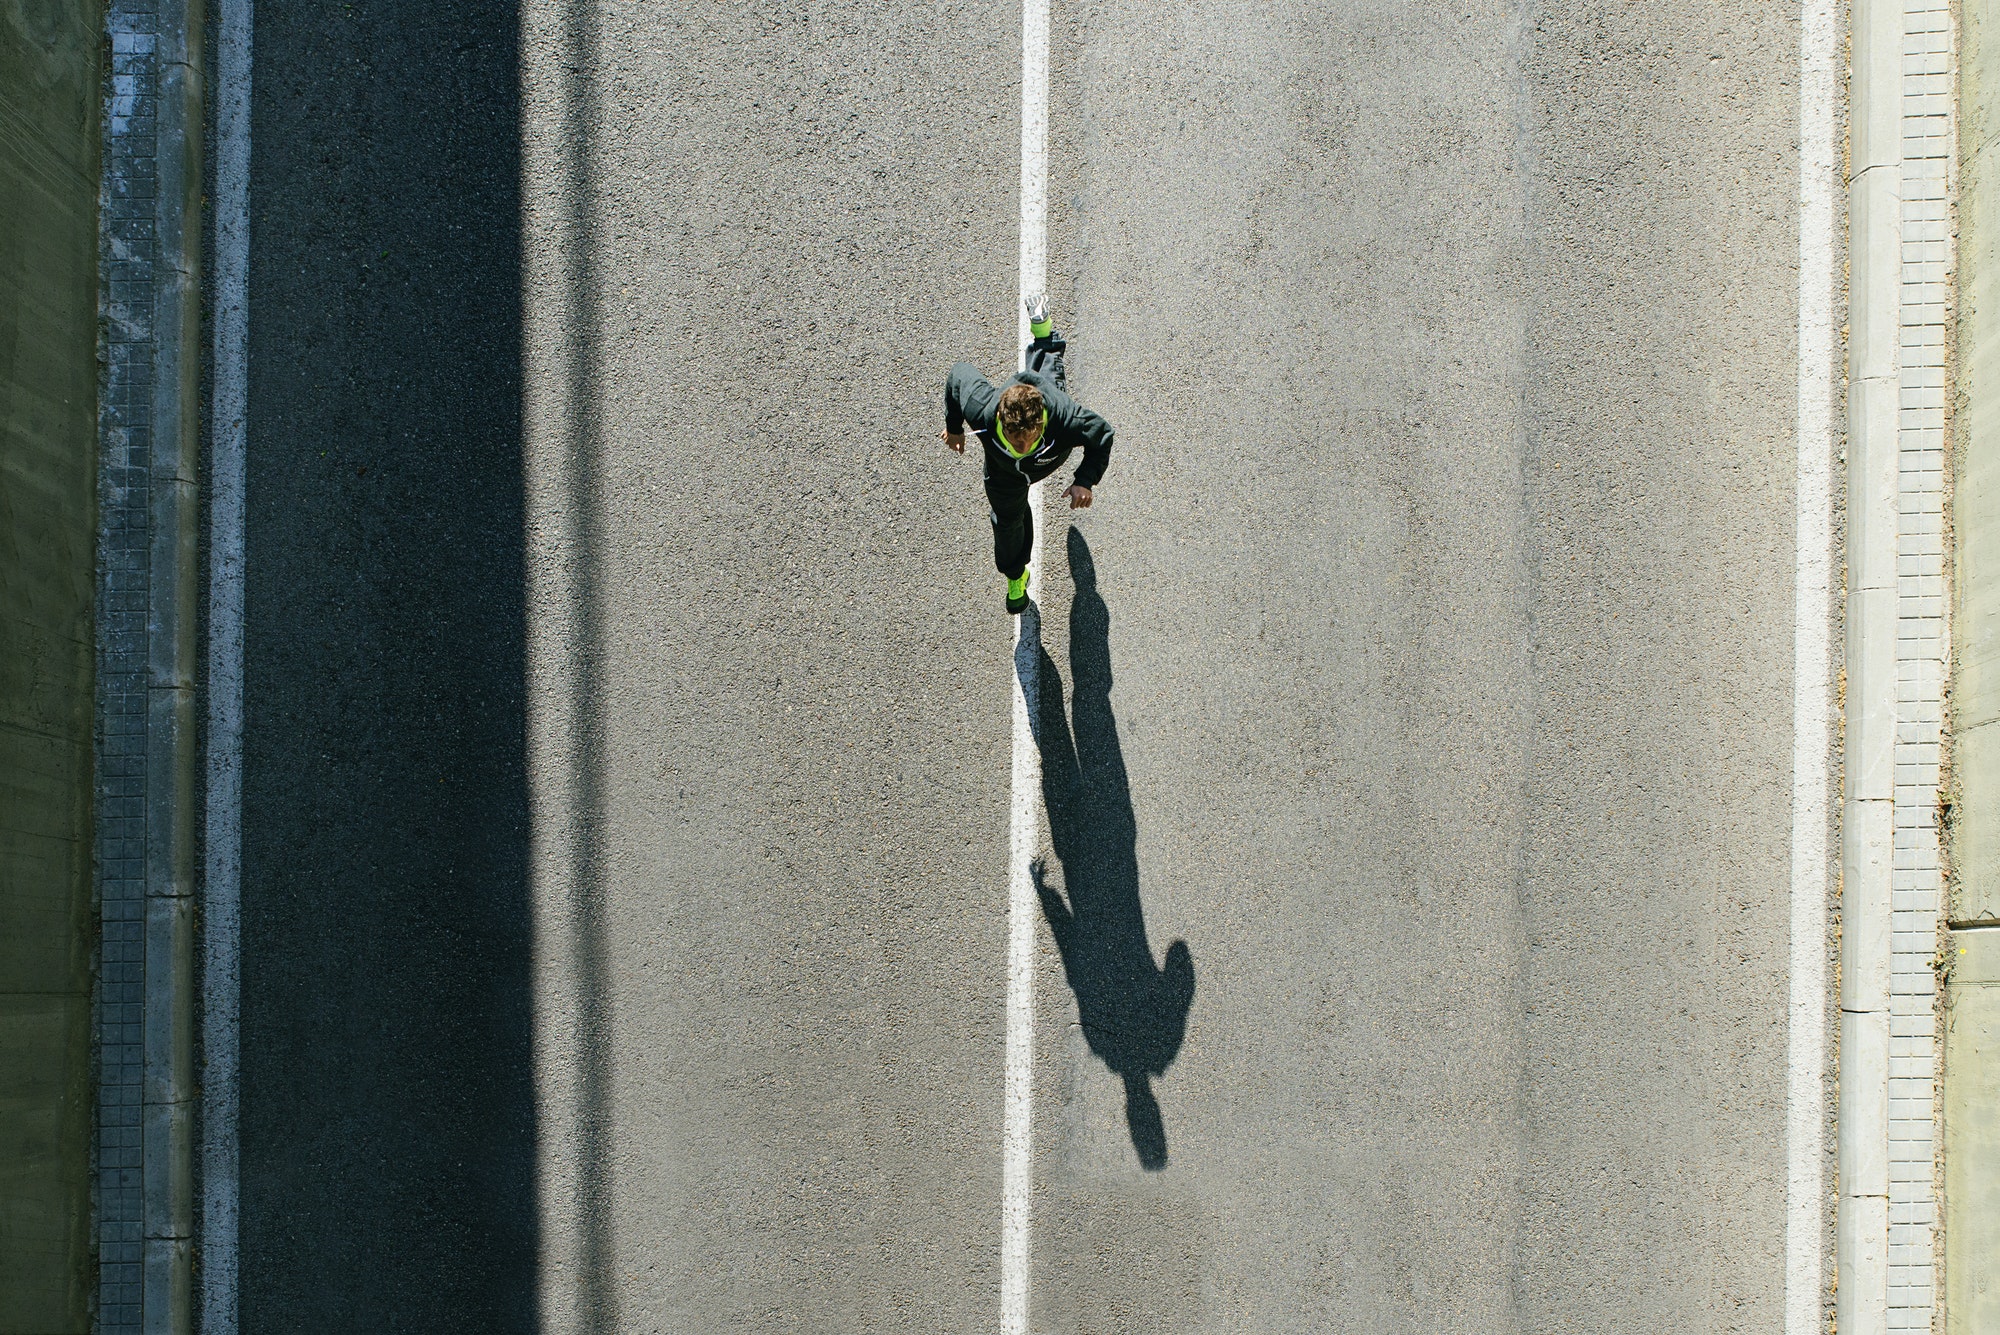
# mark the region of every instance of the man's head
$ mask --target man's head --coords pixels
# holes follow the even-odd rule
[[[1005,442],[1017,454],[1025,454],[1038,442],[1046,410],[1042,395],[1034,385],[1018,382],[1009,386],[1000,394],[997,417]]]

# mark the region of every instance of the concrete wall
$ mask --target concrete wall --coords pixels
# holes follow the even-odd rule
[[[1957,437],[1953,515],[1956,540],[1954,638],[1954,785],[1960,808],[1952,845],[1957,890],[1951,912],[1955,921],[2000,921],[2000,216],[2000,182],[1994,174],[2000,166],[2000,0],[1964,0],[1961,68],[1959,294],[1960,308]]]
[[[91,855],[94,480],[96,446],[98,189],[101,10],[95,0],[0,0],[0,1335],[88,1331],[90,1282],[91,972],[92,968]]]
[[[1964,0],[1961,11],[1958,346],[1952,529],[1954,537],[1954,637],[1950,853],[1954,874],[1944,1044],[1944,1308],[1948,1335],[2000,1335],[2000,1280],[1993,1263],[2000,1250],[2000,1008],[2000,925],[2000,902],[2000,0]]]
[[[1945,1168],[1947,1261],[1945,1275],[1945,1308],[1950,1335],[1987,1335],[2000,1329],[2000,1218],[1993,1196],[2000,1183],[2000,1056],[2000,928],[1954,934],[1945,1048],[1947,1149]]]

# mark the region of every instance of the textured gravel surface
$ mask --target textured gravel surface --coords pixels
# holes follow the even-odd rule
[[[937,445],[943,370],[961,355],[1001,373],[1013,358],[1020,12],[1013,5],[357,4],[259,8],[253,235],[249,717],[245,827],[245,1329],[974,1332],[996,1323],[1010,663],[975,464]],[[1112,468],[1088,516],[1051,515],[1040,594],[1048,846],[1038,1019],[1033,1328],[1052,1332],[1773,1330],[1781,1301],[1789,760],[1796,44],[1787,16],[1684,3],[1506,10],[1281,2],[1057,6],[1050,269],[1078,395],[1119,428]]]

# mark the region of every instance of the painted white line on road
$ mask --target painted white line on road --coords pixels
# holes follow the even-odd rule
[[[1031,1213],[1035,963],[1037,898],[1031,869],[1039,847],[1039,755],[1032,736],[1031,712],[1039,706],[1039,613],[1033,608],[1016,618],[1011,797],[1003,1152],[1001,1275],[1001,1327],[1004,1335],[1028,1335],[1028,1278]],[[1039,554],[1041,486],[1030,487],[1031,522]]]
[[[1038,903],[1030,868],[1038,850],[1040,765],[1030,723],[1039,685],[1039,613],[1033,610],[1015,619],[1015,662],[1013,704],[1004,1108],[1000,1308],[1002,1335],[1028,1335],[1031,1215],[1035,956]],[[1046,290],[1046,201],[1048,167],[1049,0],[1023,0],[1019,296]],[[1028,493],[1035,562],[1041,564],[1041,485],[1036,483]],[[1025,310],[1017,299],[1018,341],[1024,365],[1031,334]]]
[[[1826,1205],[1824,1176],[1827,973],[1830,708],[1833,688],[1830,649],[1832,459],[1835,62],[1838,33],[1832,0],[1806,0],[1802,12],[1800,58],[1799,310],[1798,314],[1793,767],[1789,987],[1785,1329],[1788,1335],[1816,1335],[1823,1329]]]
[[[232,1335],[238,1329],[238,1131],[240,1068],[240,936],[245,484],[247,377],[247,292],[252,0],[219,0],[217,18],[213,286],[214,345],[211,459],[209,473],[210,556],[208,702],[205,802],[205,863],[202,894],[203,952],[200,1330],[206,1335]]]

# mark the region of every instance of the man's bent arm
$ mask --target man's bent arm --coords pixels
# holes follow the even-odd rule
[[[945,430],[950,435],[962,435],[967,414],[990,415],[990,410],[984,399],[994,394],[993,387],[979,368],[968,362],[961,361],[952,365],[945,388]]]
[[[1072,428],[1084,439],[1084,456],[1074,475],[1073,484],[1089,489],[1096,487],[1107,470],[1114,442],[1114,430],[1106,420],[1094,412],[1078,404]]]

